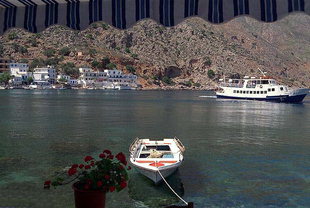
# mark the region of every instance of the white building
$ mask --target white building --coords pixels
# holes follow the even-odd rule
[[[62,79],[66,80],[67,82],[72,78],[68,75],[62,74],[58,74],[60,75],[57,75],[57,81],[58,81]]]
[[[137,78],[137,76],[136,75],[128,74],[123,74],[122,71],[114,69],[115,70],[104,70],[104,71],[107,75],[109,83],[110,82],[114,82],[125,83],[136,84]]]
[[[94,71],[90,68],[79,68],[80,76],[79,78],[83,87],[90,86],[98,86],[102,85],[103,82],[107,81],[107,75],[105,72],[95,71]]]
[[[133,87],[137,87],[136,80],[137,82],[137,77],[136,75],[128,74],[123,74],[122,71],[114,69],[115,70],[104,70],[103,72],[95,71],[94,71],[90,68],[79,68],[80,75],[79,79],[84,88],[90,86],[95,87],[100,87],[114,89],[116,85],[117,86],[122,86]]]
[[[15,85],[20,85],[26,82],[27,82],[28,78],[33,76],[31,72],[29,72],[29,65],[24,63],[9,63],[10,73],[13,77],[14,78],[10,81]]]
[[[46,66],[48,67],[40,68],[35,68],[33,73],[34,81],[44,81],[48,82],[52,84],[56,83],[57,74],[56,73],[56,69],[50,66]]]

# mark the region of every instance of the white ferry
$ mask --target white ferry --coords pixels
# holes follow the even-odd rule
[[[245,76],[244,79],[229,79],[227,83],[225,79],[220,79],[220,91],[216,92],[217,98],[239,99],[256,100],[271,101],[275,102],[298,103],[302,102],[302,101],[308,93],[310,89],[289,89],[287,86],[278,84],[275,80],[265,75],[259,78]]]

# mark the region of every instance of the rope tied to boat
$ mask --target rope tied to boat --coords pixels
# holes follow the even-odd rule
[[[183,202],[187,205],[188,205],[188,202],[187,202],[177,194],[174,190],[165,179],[161,173],[159,169],[158,168],[158,172],[161,177],[166,184],[173,193]]]

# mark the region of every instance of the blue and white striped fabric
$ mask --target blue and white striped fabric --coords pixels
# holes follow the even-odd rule
[[[120,29],[125,29],[131,27],[138,21],[148,18],[152,19],[167,27],[173,26],[180,23],[186,18],[197,16],[213,23],[223,23],[241,15],[248,15],[258,20],[268,22],[274,22],[284,17],[293,12],[303,12],[310,15],[310,0],[0,0],[0,34],[11,28],[17,27],[26,29],[31,32],[39,32],[52,25],[56,24],[65,25],[73,29],[79,30],[87,28],[92,22],[103,21]]]

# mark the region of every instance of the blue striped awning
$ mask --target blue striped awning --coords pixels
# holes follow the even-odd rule
[[[228,21],[235,17],[242,15],[248,15],[258,20],[268,22],[274,22],[284,17],[293,12],[303,12],[310,15],[310,0],[0,0],[0,35],[8,29],[15,27],[23,28],[31,32],[39,32],[52,25],[56,24],[65,25],[73,29],[79,30],[87,28],[92,22],[103,21],[120,29],[125,29],[130,27],[138,21],[149,17],[165,26],[173,26],[181,22],[186,18],[196,16],[200,17],[212,23],[220,23]]]

